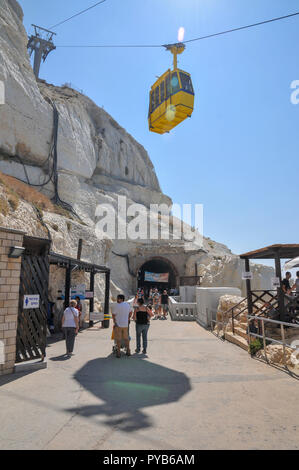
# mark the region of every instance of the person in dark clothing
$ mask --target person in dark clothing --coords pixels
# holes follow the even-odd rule
[[[133,318],[136,323],[136,353],[140,353],[141,347],[141,336],[142,334],[143,348],[143,354],[147,354],[147,346],[148,342],[147,338],[150,325],[150,320],[153,316],[152,310],[144,305],[144,300],[139,298],[138,303],[138,307],[135,312]]]
[[[291,292],[291,288],[289,280],[291,279],[291,274],[290,272],[286,272],[286,276],[283,280],[282,283],[282,287],[283,291],[285,294],[289,294]]]
[[[169,298],[168,294],[166,290],[164,290],[162,295],[161,296],[161,307],[163,311],[163,318],[166,319],[168,312],[169,308],[168,306],[169,302]]]

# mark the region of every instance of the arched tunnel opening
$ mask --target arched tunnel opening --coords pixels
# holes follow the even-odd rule
[[[142,287],[143,288],[148,291],[152,288],[157,288],[161,291],[165,289],[169,290],[177,288],[177,274],[176,270],[172,264],[165,259],[159,258],[153,258],[142,265],[138,272],[138,288]]]

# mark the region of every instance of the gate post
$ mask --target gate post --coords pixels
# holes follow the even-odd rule
[[[11,247],[15,246],[22,247],[23,243],[24,232],[4,228],[0,227],[0,290],[1,294],[0,301],[0,376],[10,374],[14,372],[16,353],[17,326],[18,320],[19,294],[20,285],[21,257],[12,259],[9,255]]]

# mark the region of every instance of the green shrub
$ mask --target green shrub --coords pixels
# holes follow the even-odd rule
[[[263,348],[263,344],[261,340],[257,338],[250,343],[250,351],[251,355],[255,355],[259,350]]]

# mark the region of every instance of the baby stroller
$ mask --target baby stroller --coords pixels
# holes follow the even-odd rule
[[[112,348],[112,352],[116,357],[117,353],[117,345],[116,341],[114,337],[114,328],[113,330],[111,339],[115,342],[114,343]],[[124,342],[124,340],[122,340],[121,347],[121,351],[126,351],[126,346]],[[130,327],[128,326],[129,341],[131,341],[131,339],[129,331]]]

